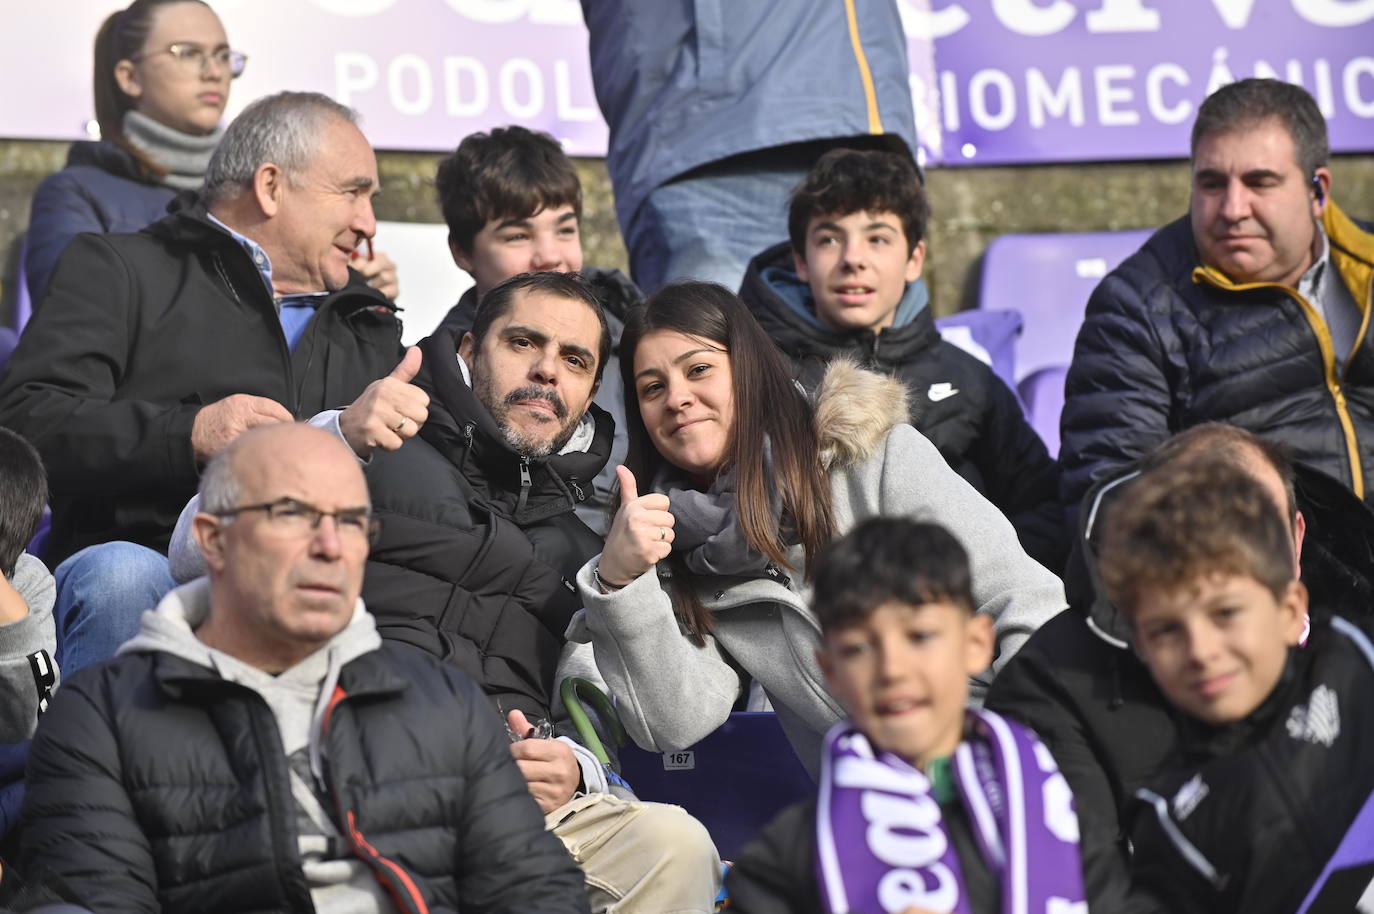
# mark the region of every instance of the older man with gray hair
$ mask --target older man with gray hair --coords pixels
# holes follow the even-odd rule
[[[508,751],[508,736],[477,685],[451,665],[383,642],[359,595],[373,526],[367,486],[355,459],[335,435],[299,424],[280,424],[242,434],[206,468],[193,533],[210,573],[167,595],[115,658],[72,679],[56,696],[31,752],[20,871],[63,888],[63,896],[96,912],[184,912],[313,911],[330,914],[444,911],[483,914],[587,914],[581,875],[541,815]]]
[[[371,200],[380,188],[375,157],[351,110],[315,93],[285,92],[257,100],[229,126],[209,165],[204,193],[180,196],[168,217],[135,234],[79,235],[57,263],[47,294],[0,381],[0,423],[21,433],[39,449],[48,470],[54,515],[47,559],[58,567],[58,658],[69,671],[109,656],[136,628],[138,615],[172,586],[163,552],[180,510],[194,492],[201,467],[247,428],[309,417],[342,438],[358,456],[401,445],[426,420],[428,397],[409,382],[420,365],[419,350],[402,353],[396,306],[350,270],[350,259],[377,229]]]

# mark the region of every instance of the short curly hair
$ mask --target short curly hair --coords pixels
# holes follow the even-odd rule
[[[895,213],[901,221],[909,253],[924,239],[930,214],[930,208],[916,167],[910,156],[891,151],[838,148],[823,154],[792,194],[789,205],[788,228],[791,245],[798,254],[804,256],[807,229],[812,219],[832,215],[846,215],[861,211]]]
[[[1258,480],[1226,459],[1198,458],[1159,466],[1129,483],[1120,497],[1107,510],[1098,567],[1108,598],[1129,617],[1146,593],[1170,592],[1217,573],[1252,577],[1278,599],[1295,576],[1292,537],[1277,504]]]

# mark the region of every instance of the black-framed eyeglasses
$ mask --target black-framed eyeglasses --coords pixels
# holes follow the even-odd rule
[[[284,497],[272,502],[239,506],[229,510],[210,512],[219,517],[234,517],[247,511],[264,511],[274,529],[286,535],[303,537],[316,531],[323,517],[332,517],[340,536],[357,537],[373,543],[380,528],[380,521],[373,517],[369,508],[346,508],[335,511],[325,511],[311,504],[289,497]]]
[[[133,56],[128,59],[136,62],[148,57],[167,53],[186,70],[198,73],[203,72],[208,62],[212,61],[229,72],[231,78],[236,78],[242,74],[246,66],[247,54],[227,48],[220,48],[210,51],[201,45],[192,43],[173,43],[164,49]]]

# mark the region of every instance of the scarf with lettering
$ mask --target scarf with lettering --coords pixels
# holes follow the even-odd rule
[[[898,914],[910,906],[953,914],[971,914],[957,854],[941,820],[941,813],[926,774],[890,752],[877,753],[851,722],[839,721],[826,736],[817,809],[817,869],[824,910],[832,914],[855,912]],[[950,761],[959,799],[968,815],[981,852],[1002,887],[1002,914],[1038,914],[1047,910],[1073,914],[1087,914],[1078,843],[1078,825],[1071,792],[1049,752],[1029,730],[992,712],[968,709],[964,738]]]

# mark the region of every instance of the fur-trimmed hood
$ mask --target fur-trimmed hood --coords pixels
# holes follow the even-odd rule
[[[815,420],[821,461],[827,472],[860,463],[873,454],[894,426],[910,422],[908,389],[902,382],[892,377],[861,368],[856,362],[844,358],[830,362],[815,393]]]

